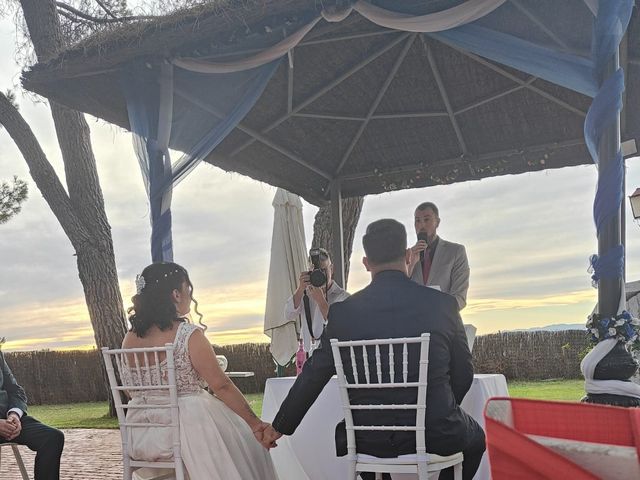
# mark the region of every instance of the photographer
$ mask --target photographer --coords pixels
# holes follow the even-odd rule
[[[310,249],[311,271],[301,272],[299,276],[299,284],[297,290],[287,301],[285,305],[285,316],[287,320],[294,321],[297,316],[301,316],[303,347],[305,351],[310,352],[318,346],[317,341],[320,337],[326,324],[330,305],[344,300],[350,295],[332,279],[333,267],[328,252],[322,248]],[[307,319],[305,305],[305,293],[308,299],[310,319]],[[308,330],[311,323],[311,332]]]

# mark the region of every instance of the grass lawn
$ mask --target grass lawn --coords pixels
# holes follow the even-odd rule
[[[91,402],[74,404],[29,406],[29,414],[50,425],[59,428],[118,428],[117,419],[107,417],[107,402]],[[546,380],[544,381],[516,382],[509,382],[509,392],[512,397],[519,397],[550,400],[579,401],[584,394],[584,380]],[[261,417],[263,396],[261,393],[245,395],[255,413]]]
[[[111,418],[107,416],[108,407],[106,402],[87,402],[83,403],[52,405],[29,406],[29,414],[46,424],[50,425],[57,428],[96,428],[100,429],[107,428],[118,428],[118,423],[116,418]],[[246,397],[255,413],[260,417],[262,410],[262,393],[247,394]]]
[[[567,380],[558,379],[554,380],[535,381],[525,382],[509,382],[508,386],[511,397],[516,397],[547,400],[570,401],[579,401],[584,395],[584,380],[577,379]]]

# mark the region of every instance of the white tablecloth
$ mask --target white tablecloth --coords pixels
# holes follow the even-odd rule
[[[295,432],[291,437],[282,437],[278,442],[278,447],[270,451],[280,480],[324,480],[345,479],[348,475],[348,464],[345,457],[336,457],[334,434],[336,424],[344,418],[339,396],[336,377],[328,383]],[[462,404],[462,408],[484,427],[483,409],[486,402],[492,396],[509,396],[505,376],[494,374],[479,374],[474,376],[474,381]],[[264,421],[271,422],[295,380],[295,377],[269,378],[266,383],[263,404],[262,417]],[[490,471],[486,452],[474,480],[490,480]]]

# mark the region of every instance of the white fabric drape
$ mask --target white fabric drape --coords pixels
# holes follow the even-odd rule
[[[238,60],[226,62],[211,62],[204,60],[199,60],[188,58],[174,59],[173,64],[181,68],[191,71],[201,73],[228,73],[246,70],[260,66],[282,57],[290,50],[294,48],[302,39],[317,23],[323,17],[319,16],[308,24],[301,28],[293,34],[287,37],[275,45],[251,56]]]
[[[415,16],[393,12],[376,6],[362,0],[358,0],[352,8],[372,22],[384,27],[397,30],[421,33],[429,33],[442,31],[457,27],[476,20],[490,13],[503,4],[507,0],[469,0],[460,5],[443,11],[425,15]]]
[[[585,378],[585,392],[593,394],[611,394],[628,396],[640,398],[640,385],[630,382],[615,380],[596,380],[593,378],[596,366],[614,347],[617,343],[616,339],[608,339],[598,342],[594,347],[584,358],[581,363],[581,370]]]
[[[304,37],[322,18],[330,22],[339,22],[347,18],[352,11],[356,11],[372,22],[383,27],[408,32],[427,33],[443,31],[463,25],[476,20],[490,13],[503,4],[507,0],[470,0],[458,6],[442,11],[425,15],[413,16],[390,11],[373,5],[362,0],[358,0],[352,7],[341,10],[327,9],[305,26],[276,44],[258,53],[242,59],[225,62],[216,62],[186,58],[178,58],[171,61],[174,65],[187,70],[202,73],[227,73],[251,69],[275,60],[283,56],[297,45]]]

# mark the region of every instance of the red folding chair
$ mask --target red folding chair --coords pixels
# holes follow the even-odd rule
[[[574,480],[616,479],[640,479],[640,409],[615,407],[582,403],[560,402],[504,398],[492,398],[487,403],[485,410],[487,445],[493,480],[534,480],[551,479]]]

